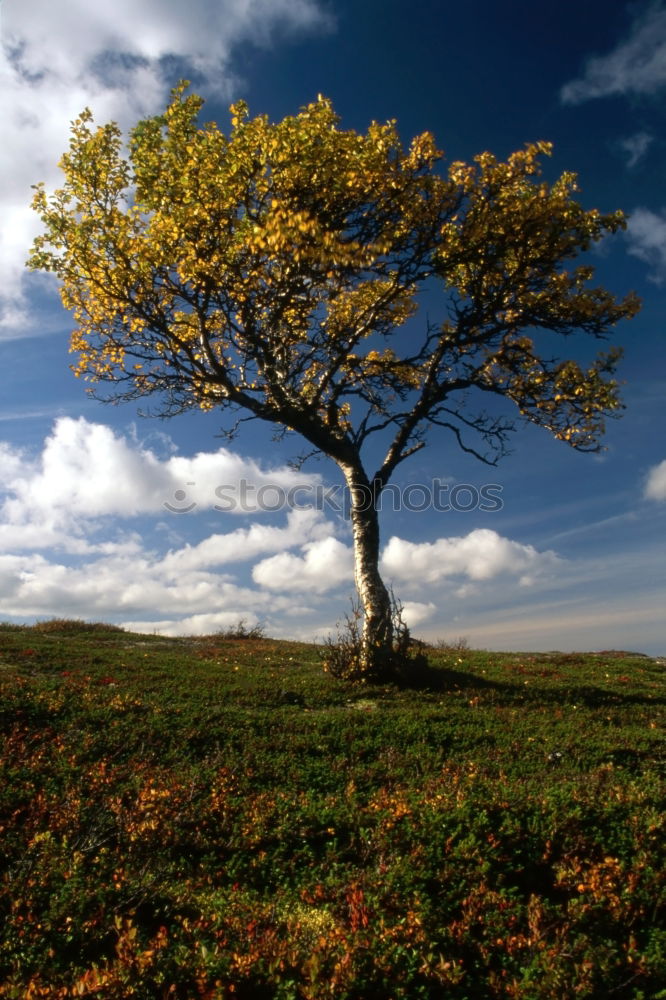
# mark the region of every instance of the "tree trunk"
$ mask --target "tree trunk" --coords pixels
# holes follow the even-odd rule
[[[360,657],[360,672],[363,679],[372,680],[389,680],[393,672],[393,648],[394,632],[392,614],[391,598],[379,572],[379,523],[377,507],[378,494],[360,467],[343,465],[342,469],[350,495],[350,515],[352,524],[355,574],[355,582],[363,614],[363,622]]]

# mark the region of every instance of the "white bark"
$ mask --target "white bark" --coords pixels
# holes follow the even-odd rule
[[[370,672],[381,668],[381,663],[386,661],[392,650],[393,631],[390,596],[379,572],[379,523],[376,505],[378,498],[362,469],[352,466],[341,466],[350,495],[350,513],[353,535],[355,578],[356,587],[363,612],[362,657],[365,669]]]

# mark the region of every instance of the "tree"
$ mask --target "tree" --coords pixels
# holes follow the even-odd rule
[[[378,499],[397,466],[424,446],[429,427],[445,428],[461,448],[492,464],[500,459],[513,426],[503,409],[487,412],[484,400],[508,399],[523,417],[579,450],[598,449],[605,417],[621,408],[614,373],[621,351],[611,348],[586,368],[537,349],[537,339],[583,331],[596,339],[639,308],[634,295],[618,302],[606,289],[590,287],[591,266],[565,266],[595,242],[625,226],[623,214],[584,209],[574,198],[576,175],[565,173],[551,185],[541,180],[539,157],[550,153],[548,142],[531,143],[502,162],[484,152],[470,165],[454,161],[445,173],[432,136],[424,132],[403,149],[394,122],[370,125],[365,135],[341,129],[330,102],[323,97],[275,125],[264,116],[250,119],[244,102],[233,105],[229,137],[214,124],[198,124],[203,101],[180,84],[164,114],[139,122],[130,135],[127,156],[117,124],[96,127],[88,110],[73,123],[69,150],[61,160],[65,185],[50,196],[38,184],[33,204],[46,228],[34,245],[28,266],[53,272],[60,278],[62,300],[76,320],[70,348],[79,355],[74,374],[112,387],[111,398],[130,400],[156,393],[165,417],[196,407],[242,412],[229,434],[246,418],[258,418],[299,433],[312,448],[337,462],[349,490],[356,582],[363,613],[362,651],[357,673],[364,678],[389,677],[394,667],[394,632],[389,595],[379,572]],[[426,284],[440,293],[442,314],[437,322],[416,322],[417,294]],[[364,462],[369,441],[382,445],[383,457],[372,475]]]

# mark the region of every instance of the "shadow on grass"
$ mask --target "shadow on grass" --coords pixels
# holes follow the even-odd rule
[[[656,696],[605,689],[594,685],[584,684],[564,685],[550,688],[539,684],[537,675],[530,685],[498,681],[446,666],[433,666],[424,655],[419,655],[408,660],[396,679],[397,687],[402,690],[441,693],[460,690],[469,693],[494,693],[502,703],[517,702],[524,705],[526,701],[553,704],[560,704],[573,701],[591,708],[607,706],[637,705],[666,706],[666,696]]]

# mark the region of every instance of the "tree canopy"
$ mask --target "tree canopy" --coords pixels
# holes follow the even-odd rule
[[[74,313],[75,373],[94,384],[108,383],[112,399],[136,399],[154,394],[164,416],[194,407],[235,411],[298,432],[312,447],[337,461],[351,489],[369,489],[373,507],[397,465],[423,446],[430,426],[446,428],[460,446],[493,463],[503,452],[514,423],[488,404],[499,397],[515,404],[517,414],[579,450],[597,450],[606,417],[621,408],[615,371],[621,350],[613,346],[588,365],[551,356],[552,335],[582,332],[598,339],[639,308],[633,294],[622,300],[592,283],[593,269],[575,260],[604,236],[625,226],[624,214],[584,208],[576,199],[576,175],[566,172],[551,184],[541,179],[540,160],[552,150],[547,142],[532,143],[501,162],[488,152],[447,167],[429,132],[418,136],[405,149],[392,122],[370,125],[364,134],[342,129],[329,99],[321,98],[278,123],[250,117],[243,101],[232,106],[228,137],[213,123],[199,124],[202,101],[181,84],[163,114],[137,123],[125,152],[121,130],[113,123],[96,127],[88,110],[73,123],[69,149],[61,161],[65,184],[50,195],[38,184],[33,204],[45,224],[28,263],[59,276],[63,304]],[[440,303],[439,316],[418,319],[418,293],[426,286]],[[363,447],[373,434],[383,445],[377,469],[364,468]],[[352,504],[360,592],[359,551],[371,528],[356,518]],[[373,508],[377,575],[378,531]],[[374,614],[364,599],[367,622]]]

